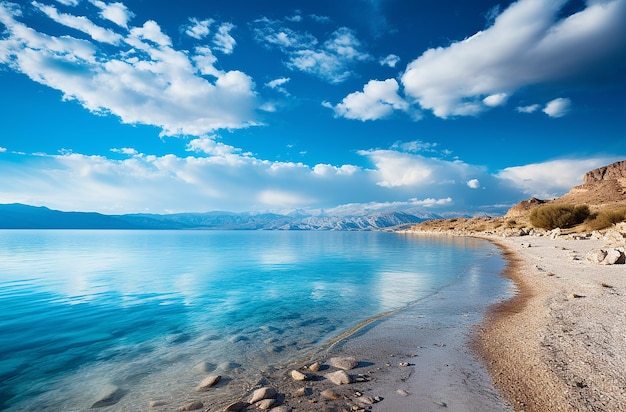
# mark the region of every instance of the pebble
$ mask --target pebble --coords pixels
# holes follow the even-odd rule
[[[93,403],[91,409],[104,407],[116,404],[123,397],[124,393],[120,388],[116,386],[111,386],[104,394],[100,399]]]
[[[274,398],[277,396],[277,390],[272,387],[263,387],[254,391],[251,396],[249,403],[252,404],[262,400]]]
[[[340,370],[338,371],[326,374],[325,377],[332,382],[337,385],[348,384],[352,383],[352,378],[344,370]]]
[[[409,393],[402,389],[398,389],[397,391],[396,389],[396,393],[401,396],[408,396],[409,394]]]
[[[291,395],[294,397],[301,397],[308,396],[312,395],[313,392],[311,388],[303,387],[298,389]]]
[[[218,383],[221,379],[221,375],[212,375],[205,378],[200,382],[196,388],[196,391],[205,391],[207,390]]]
[[[356,368],[360,362],[356,358],[352,357],[334,357],[329,360],[329,364],[333,367],[345,370],[350,370]]]
[[[332,400],[336,400],[341,398],[341,393],[335,390],[331,389],[325,389],[327,390],[323,390],[320,394],[324,399]]]
[[[260,409],[265,410],[272,408],[276,403],[276,399],[263,399],[255,403],[255,406]]]
[[[155,407],[167,405],[167,402],[162,400],[154,400],[149,402],[149,407]]]
[[[312,364],[307,368],[313,372],[318,372],[320,369],[321,368],[321,364],[318,362],[316,362]]]
[[[305,374],[301,372],[296,370],[292,370],[291,372],[291,376],[294,380],[299,381],[304,381],[308,380],[308,376]]]
[[[187,403],[179,408],[178,409],[180,412],[197,410],[203,408],[204,404],[200,401],[192,401]]]
[[[245,410],[250,404],[246,402],[240,401],[238,401],[226,407],[223,411],[226,412],[241,412]]]

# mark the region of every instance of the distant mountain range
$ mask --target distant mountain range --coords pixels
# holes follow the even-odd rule
[[[291,211],[284,214],[278,213],[264,213],[246,212],[242,213],[222,212],[165,214],[141,214],[107,215],[98,213],[76,212],[65,212],[21,204],[1,204],[0,209],[0,229],[132,229],[153,230],[192,229],[201,230],[343,230],[347,231],[362,230],[376,230],[396,228],[421,222],[425,220],[442,218],[440,215],[415,210],[409,211],[400,211],[394,210],[334,215],[321,214],[313,215],[301,210]]]

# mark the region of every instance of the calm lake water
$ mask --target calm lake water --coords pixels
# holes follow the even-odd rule
[[[171,402],[193,392],[196,384],[207,374],[222,374],[236,381],[253,382],[266,370],[303,357],[368,318],[418,302],[470,276],[477,280],[468,283],[468,297],[481,300],[484,287],[503,295],[507,290],[507,281],[492,274],[501,272],[505,265],[498,249],[487,242],[474,239],[421,237],[409,234],[377,232],[192,231],[6,231],[0,233],[0,411],[47,410],[80,411],[88,409],[108,391],[117,390],[118,403],[100,410],[147,410],[150,399]]]

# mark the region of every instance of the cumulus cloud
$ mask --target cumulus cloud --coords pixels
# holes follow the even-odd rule
[[[620,158],[593,158],[589,159],[563,159],[506,168],[497,173],[497,177],[516,187],[527,195],[545,199],[555,198],[562,195],[575,186],[582,184],[584,174],[588,171],[614,162],[620,160]]]
[[[135,16],[124,4],[117,2],[110,3],[108,4],[102,1],[98,0],[91,0],[92,4],[101,9],[100,16],[105,19],[110,21],[124,28],[128,28],[128,24],[129,20]]]
[[[189,36],[198,40],[201,40],[207,37],[210,33],[210,26],[214,23],[214,19],[208,19],[200,20],[193,17],[189,18],[190,24],[184,27],[184,33]]]
[[[429,49],[408,65],[402,77],[405,94],[415,100],[422,108],[431,110],[437,117],[476,115],[502,100],[491,96],[511,95],[524,86],[566,81],[575,82],[582,87],[603,76],[623,72],[625,65],[626,38],[623,28],[626,24],[626,0],[589,1],[583,10],[563,18],[559,15],[567,0],[544,1],[530,0],[521,0],[514,3],[496,17],[492,26],[464,40],[455,42],[449,46]],[[600,67],[608,67],[611,72],[600,72]]]
[[[491,107],[495,107],[500,106],[506,103],[508,96],[506,93],[498,93],[486,97],[483,99],[483,103],[487,106]]]
[[[557,118],[566,115],[569,111],[571,107],[571,100],[566,98],[557,98],[547,103],[543,111],[546,114],[551,117]]]
[[[0,44],[0,63],[31,78],[37,82],[62,92],[64,100],[75,100],[93,113],[117,115],[124,123],[153,125],[162,129],[162,135],[179,135],[183,134],[201,136],[221,128],[241,128],[256,124],[254,112],[257,102],[254,83],[249,75],[237,70],[223,71],[213,66],[216,60],[209,48],[198,48],[192,52],[173,49],[171,38],[164,33],[157,22],[149,20],[122,34],[99,28],[88,19],[59,13],[53,8],[34,2],[33,6],[54,20],[89,34],[95,42],[69,35],[53,36],[39,32],[19,21],[23,11],[16,4],[2,2],[0,6],[0,21],[5,27],[5,39]],[[101,48],[96,42],[106,42],[117,47]]]
[[[334,107],[330,104],[326,102],[324,106],[332,108],[337,116],[364,121],[380,119],[389,115],[395,110],[407,111],[409,107],[408,103],[398,94],[399,86],[395,79],[388,79],[383,81],[372,80],[364,86],[363,91],[350,94]]]
[[[480,186],[480,181],[477,179],[471,179],[466,182],[468,187],[472,189],[478,189]]]
[[[426,186],[456,185],[456,182],[465,182],[470,174],[483,174],[484,172],[479,168],[460,161],[448,161],[440,159],[426,157],[419,154],[408,153],[395,150],[376,149],[372,150],[359,151],[359,155],[366,156],[375,165],[377,181],[377,185],[389,188],[399,187],[416,188]]]
[[[219,26],[217,32],[213,38],[213,43],[216,48],[225,54],[232,54],[236,45],[236,40],[230,35],[230,31],[236,27],[231,23],[224,23]]]
[[[400,60],[400,57],[394,54],[392,54],[380,59],[379,62],[381,65],[386,66],[393,68],[395,67]]]

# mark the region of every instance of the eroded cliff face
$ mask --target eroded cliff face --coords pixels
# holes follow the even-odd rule
[[[527,217],[532,209],[545,203],[558,204],[587,205],[593,210],[599,210],[607,207],[612,208],[622,206],[626,206],[626,160],[618,162],[589,171],[584,176],[583,184],[572,188],[569,192],[559,198],[551,200],[542,200],[534,198],[520,202],[509,210],[506,215],[507,218],[514,218]]]
[[[584,177],[584,185],[591,185],[600,184],[605,181],[616,180],[624,187],[626,187],[626,160],[624,160],[587,172]]]
[[[554,203],[569,204],[584,204],[588,205],[593,209],[600,209],[622,204],[626,206],[626,160],[602,167],[587,172],[584,176],[584,183],[573,188],[563,196],[553,201]]]

